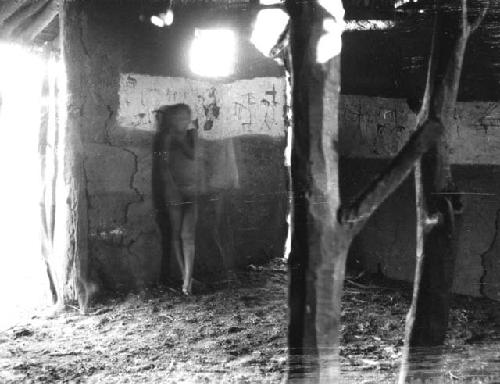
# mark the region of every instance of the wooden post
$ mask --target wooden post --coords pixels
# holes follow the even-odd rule
[[[416,314],[414,327],[411,333],[410,346],[434,346],[443,344],[448,326],[448,317],[457,248],[457,237],[460,230],[462,203],[451,173],[450,154],[451,131],[465,52],[470,35],[476,30],[482,21],[488,8],[486,6],[473,24],[469,23],[466,1],[462,1],[461,29],[455,43],[450,56],[437,58],[437,79],[442,79],[435,85],[434,90],[425,107],[429,114],[436,116],[444,124],[444,133],[437,142],[423,157],[421,163],[421,188],[423,192],[422,217],[435,219],[424,223],[423,250],[424,255],[420,291],[416,303]]]
[[[398,383],[403,384],[409,380],[424,380],[431,379],[426,372],[420,372],[412,366],[414,361],[418,364],[424,355],[423,350],[415,354],[415,347],[443,346],[448,326],[448,317],[456,254],[456,245],[460,225],[461,201],[452,177],[450,163],[450,134],[465,52],[469,37],[477,29],[484,17],[488,7],[485,7],[480,15],[473,24],[468,23],[466,1],[462,0],[462,21],[461,30],[450,55],[444,55],[438,46],[442,39],[439,12],[436,17],[425,93],[420,111],[417,117],[417,126],[432,116],[443,123],[444,132],[423,156],[416,170],[417,222],[417,245],[416,264],[412,303],[406,319],[405,336],[401,368]],[[434,363],[439,363],[436,359],[439,350],[433,349],[431,352]]]
[[[67,116],[65,128],[65,140],[64,177],[67,190],[67,233],[62,294],[63,305],[78,299],[80,306],[80,311],[85,312],[88,299],[88,204],[84,144],[82,140],[82,131],[86,128],[84,122],[85,91],[87,78],[85,69],[89,59],[82,41],[83,25],[85,21],[82,12],[83,0],[64,0],[62,4],[60,16],[62,43],[62,53],[66,68],[67,82]]]
[[[315,2],[306,2],[299,0],[290,0],[285,3],[291,19],[289,24],[290,66],[292,89],[293,129],[291,174],[293,198],[292,221],[292,248],[289,261],[290,280],[289,293],[289,382],[312,382],[331,383],[340,381],[339,347],[341,304],[346,257],[353,238],[363,227],[371,215],[380,205],[408,176],[421,156],[437,143],[444,130],[440,121],[433,115],[426,117],[409,140],[387,168],[373,180],[353,202],[341,206],[338,183],[338,117],[340,74],[340,54],[321,66],[316,61],[316,48],[323,31],[323,18],[327,16]]]
[[[45,265],[53,304],[58,303],[58,295],[54,270],[54,250],[56,186],[58,171],[58,163],[57,154],[58,140],[57,101],[57,77],[55,71],[55,56],[52,52],[48,54],[46,69],[46,74],[48,89],[48,104],[46,108],[40,131],[39,140],[39,148],[41,172],[42,190],[40,205],[41,231],[41,252]]]
[[[290,277],[289,303],[290,307],[289,339],[290,367],[289,382],[318,381],[332,384],[339,376],[338,354],[340,322],[340,305],[344,276],[344,268],[349,242],[342,234],[342,228],[336,219],[339,206],[337,139],[338,131],[338,111],[340,84],[340,55],[336,56],[325,65],[316,64],[316,46],[323,31],[321,8],[313,2],[287,1],[286,6],[291,18],[290,27],[290,40],[292,77],[293,135],[291,171],[293,198],[292,248],[289,261]]]

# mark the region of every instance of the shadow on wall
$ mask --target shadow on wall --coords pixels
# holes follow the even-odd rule
[[[286,188],[286,170],[283,163],[284,140],[261,136],[248,136],[215,140],[198,140],[198,164],[200,171],[200,187],[198,199],[198,219],[196,237],[195,277],[201,280],[214,280],[226,277],[226,271],[240,268],[251,263],[263,263],[274,257],[283,257],[287,231],[286,217],[288,210],[288,202]],[[179,269],[170,249],[171,238],[168,211],[165,201],[165,190],[160,180],[161,154],[162,150],[158,132],[153,141],[153,170],[152,174],[153,198],[157,221],[162,237],[162,261],[160,281],[180,279]]]
[[[475,296],[483,295],[496,300],[500,299],[500,286],[498,277],[500,273],[500,262],[498,258],[499,240],[498,217],[500,210],[500,198],[497,193],[500,188],[500,167],[495,165],[455,165],[451,168],[460,190],[466,192],[463,196],[464,205],[463,224],[459,237],[459,250],[456,262],[453,291],[460,294]],[[381,206],[369,220],[367,224],[355,239],[349,253],[349,267],[360,267],[371,272],[379,272],[390,278],[408,281],[413,281],[415,261],[415,230],[414,181],[411,175]],[[371,178],[388,165],[389,159],[355,159],[343,157],[341,161],[340,173],[342,197],[348,200],[362,189],[365,181]]]

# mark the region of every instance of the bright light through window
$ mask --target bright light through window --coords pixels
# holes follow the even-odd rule
[[[40,162],[38,152],[38,142],[40,123],[42,82],[45,66],[41,58],[18,46],[5,44],[0,44],[0,93],[1,97],[0,114],[0,173],[2,177],[2,186],[0,194],[0,306],[2,313],[0,317],[0,329],[16,319],[23,311],[35,308],[48,301],[48,285],[40,250]]]
[[[206,77],[225,77],[231,75],[234,71],[236,52],[236,38],[234,32],[230,30],[220,29],[197,29],[195,32],[195,37],[192,43],[189,54],[190,64],[190,69],[196,74]]]
[[[270,52],[274,45],[278,40],[280,35],[284,30],[289,18],[286,12],[280,9],[265,9],[258,12],[251,38],[252,44],[264,55],[269,56]]]

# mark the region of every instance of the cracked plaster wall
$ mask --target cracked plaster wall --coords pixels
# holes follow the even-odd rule
[[[452,139],[452,159],[454,176],[461,191],[468,192],[464,197],[465,209],[463,215],[463,225],[459,240],[459,252],[455,270],[454,292],[476,296],[482,294],[495,299],[500,299],[500,240],[498,234],[498,214],[500,207],[500,103],[490,102],[458,102],[456,108]],[[385,166],[407,140],[416,119],[403,99],[383,98],[351,95],[342,97],[340,122],[341,172],[341,191],[344,198],[350,198],[364,186],[364,182]],[[411,281],[414,273],[415,223],[414,194],[414,183],[410,178],[380,207],[354,242],[350,252],[350,260],[353,264],[359,262],[373,272],[379,271],[392,278]]]
[[[90,277],[105,289],[114,290],[138,289],[157,282],[160,276],[161,261],[167,251],[162,246],[162,237],[157,223],[158,213],[154,204],[152,176],[153,158],[153,131],[131,126],[119,119],[121,74],[131,73],[173,80],[190,77],[185,55],[187,42],[195,27],[206,21],[207,12],[192,13],[181,9],[176,15],[176,22],[170,29],[161,29],[139,21],[138,16],[143,10],[138,2],[125,2],[118,8],[115,2],[80,2],[77,35],[78,55],[70,63],[77,87],[70,91],[78,92],[81,105],[73,106],[81,131],[88,202]],[[231,193],[230,213],[236,251],[234,256],[237,264],[259,263],[282,254],[286,235],[286,215],[287,211],[286,178],[283,153],[286,142],[284,135],[247,135],[233,137],[240,178],[240,189]],[[204,280],[219,274],[223,268],[213,237],[214,205],[208,203],[201,207],[197,243],[203,254],[197,256],[195,275]],[[248,43],[241,45],[236,73],[228,82],[245,79],[282,76],[281,70],[272,62],[264,59]],[[242,17],[236,26],[242,34]],[[226,17],[222,11],[212,17]]]
[[[118,122],[120,74],[135,73],[152,76],[189,78],[186,49],[195,27],[208,24],[221,17],[234,20],[233,28],[243,34],[248,33],[252,16],[204,10],[192,12],[180,10],[172,27],[160,29],[138,21],[138,15],[144,11],[139,4],[106,2],[86,2],[81,13],[81,57],[75,58],[74,64],[80,72],[84,103],[81,107],[83,144],[86,155],[85,164],[88,183],[90,234],[90,255],[93,277],[109,288],[129,288],[157,281],[162,252],[160,234],[155,221],[150,172],[152,165],[152,133],[139,129],[125,129]],[[465,196],[466,205],[454,288],[456,292],[500,298],[498,278],[500,273],[498,223],[500,179],[500,157],[496,156],[500,145],[498,114],[493,103],[459,104],[454,158],[456,178],[462,190],[482,194]],[[233,219],[239,258],[244,262],[261,261],[280,252],[280,243],[286,232],[285,176],[281,167],[284,144],[283,139],[245,136],[236,141],[243,192],[233,196]],[[365,181],[384,166],[408,135],[413,119],[403,100],[345,96],[341,109],[341,193],[347,199],[364,186]],[[391,278],[411,280],[413,273],[414,225],[413,187],[411,179],[400,187],[375,214],[352,245],[350,262],[360,261],[372,271],[380,270]],[[352,93],[356,89],[369,93],[375,81],[377,92],[393,93],[393,81],[379,84],[398,72],[386,65],[387,60],[397,63],[400,52],[384,50],[385,61],[362,60],[352,47],[362,44],[356,34],[344,38],[342,90]],[[282,71],[270,61],[265,60],[242,39],[235,75],[229,81],[267,76],[282,76]],[[197,272],[217,269],[221,264],[209,258],[197,259]],[[201,221],[199,233],[209,233],[213,207],[208,205],[203,208],[206,219]],[[202,246],[217,260],[215,245],[209,238]],[[413,74],[401,79],[413,79],[418,86],[424,77]],[[358,63],[369,63],[376,76],[370,74]],[[368,79],[366,83],[358,84],[356,79]]]

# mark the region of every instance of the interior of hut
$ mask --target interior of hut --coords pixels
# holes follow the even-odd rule
[[[500,2],[489,0],[0,0],[0,174],[4,177],[0,194],[0,382],[11,383],[478,383],[500,383]]]

